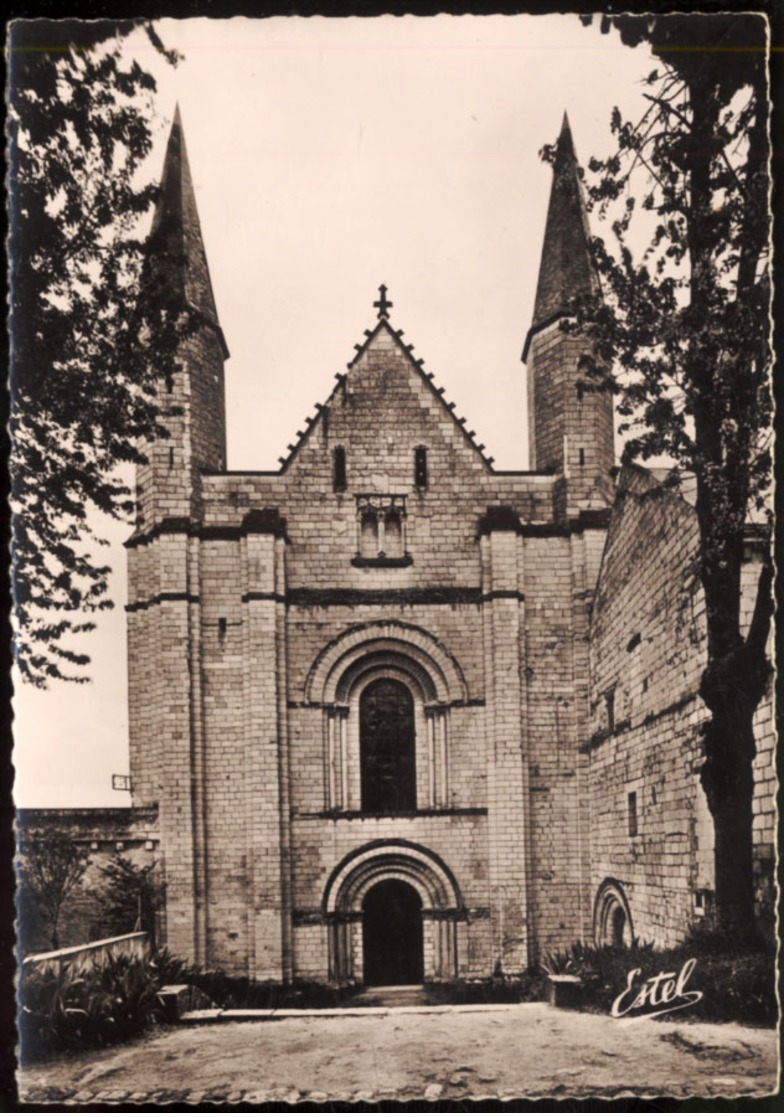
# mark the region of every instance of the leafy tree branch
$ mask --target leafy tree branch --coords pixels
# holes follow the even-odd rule
[[[139,180],[152,145],[154,79],[124,49],[128,36],[141,26],[156,49],[174,63],[149,21],[19,21],[11,26],[9,76],[11,393],[13,560],[17,662],[23,678],[41,687],[53,678],[84,681],[88,654],[75,649],[70,638],[94,629],[94,615],[113,606],[108,593],[109,567],[97,557],[103,542],[92,526],[96,512],[127,521],[134,511],[133,497],[118,473],[119,465],[141,461],[139,439],[166,432],[155,391],[157,377],[173,366],[188,316],[163,281],[146,266],[147,251],[142,225],[156,199],[157,187]]]

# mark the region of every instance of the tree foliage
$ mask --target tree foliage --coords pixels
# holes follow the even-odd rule
[[[154,79],[122,47],[135,21],[18,21],[11,26],[9,78],[11,403],[13,551],[17,662],[24,678],[42,687],[52,678],[85,679],[81,671],[89,656],[74,649],[70,637],[95,628],[89,615],[112,606],[106,589],[109,569],[96,553],[101,543],[89,519],[97,512],[127,519],[133,512],[132,495],[117,472],[118,464],[140,461],[139,438],[162,431],[153,382],[174,360],[182,316],[166,288],[144,265],[146,251],[140,224],[154,202],[157,188],[140,182],[140,171],[152,145]],[[144,23],[150,41],[164,51],[153,27]]]
[[[625,440],[623,455],[628,462],[664,456],[671,465],[669,483],[677,487],[686,476],[696,484],[696,508],[700,537],[700,570],[706,605],[708,656],[699,691],[712,716],[705,729],[705,758],[701,777],[716,828],[717,913],[725,928],[741,939],[753,925],[751,806],[755,747],[752,719],[770,676],[765,650],[772,608],[770,561],[763,561],[752,624],[745,634],[741,622],[741,567],[749,512],[765,517],[770,483],[771,451],[768,115],[765,20],[758,15],[603,16],[602,30],[617,29],[626,45],[650,44],[656,63],[645,83],[647,110],[638,121],[625,120],[616,107],[610,120],[618,149],[608,160],[590,159],[589,204],[613,216],[614,243],[593,239],[594,258],[603,281],[604,297],[575,304],[572,328],[588,331],[595,351],[581,363],[585,389],[616,392]],[[645,250],[635,253],[633,241],[648,229]]]
[[[114,934],[123,934],[135,931],[145,931],[154,936],[156,914],[161,904],[161,887],[156,875],[156,863],[138,866],[128,859],[117,854],[100,871],[104,878],[104,886],[99,895],[105,919]]]
[[[29,900],[32,900],[46,926],[52,949],[58,949],[60,921],[64,905],[77,890],[82,881],[88,864],[88,853],[66,834],[53,831],[34,835],[22,845],[19,877],[20,891],[29,916]]]

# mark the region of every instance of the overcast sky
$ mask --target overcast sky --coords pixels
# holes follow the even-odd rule
[[[186,56],[175,71],[164,65],[141,36],[127,45],[158,78],[158,134],[149,174],[158,178],[175,102],[179,102],[218,311],[231,354],[226,370],[229,469],[271,469],[352,357],[355,344],[376,320],[372,304],[384,282],[394,305],[390,317],[478,435],[501,469],[528,467],[524,369],[519,357],[532,312],[551,176],[537,152],[555,139],[566,109],[580,159],[612,151],[609,119],[613,104],[635,119],[644,109],[640,79],[653,68],[647,48],[631,50],[572,15],[343,19],[301,18],[159,21],[163,41]],[[44,693],[19,685],[16,703],[16,801],[24,807],[127,805],[129,796],[111,790],[111,775],[128,771],[124,610],[126,525],[101,527],[111,534],[115,607],[85,645],[93,658],[92,683],[80,687],[57,683]]]

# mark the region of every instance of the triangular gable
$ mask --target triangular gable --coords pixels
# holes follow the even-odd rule
[[[324,404],[316,403],[316,413],[306,419],[304,430],[297,431],[297,441],[288,445],[289,455],[280,457],[281,473],[285,473],[322,417],[325,410],[329,408],[340,392],[344,391],[352,369],[372,345],[373,341],[385,330],[393,340],[396,347],[442,407],[449,416],[456,429],[469,445],[479,456],[492,473],[494,458],[485,454],[485,444],[477,442],[475,431],[468,429],[466,418],[456,416],[456,404],[445,400],[445,388],[435,386],[433,373],[424,371],[424,358],[415,359],[412,354],[414,346],[403,342],[404,331],[394,329],[386,316],[380,319],[373,329],[365,329],[363,342],[355,344],[355,354],[347,364],[348,373],[335,373],[336,383]]]

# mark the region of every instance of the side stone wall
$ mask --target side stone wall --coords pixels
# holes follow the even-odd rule
[[[697,564],[698,532],[695,511],[685,500],[673,495],[651,495],[654,480],[646,471],[628,468],[621,476],[591,622],[591,735],[582,747],[589,759],[591,870],[591,892],[595,899],[604,881],[619,883],[628,900],[632,923],[628,933],[671,946],[693,925],[709,914],[714,883],[712,822],[698,776],[702,759],[701,726],[708,712],[697,693],[705,658],[705,614]],[[769,900],[773,828],[772,740],[769,704],[763,702],[757,715],[759,753],[756,764],[755,831],[760,916]],[[750,587],[754,575],[750,565],[744,579]]]

